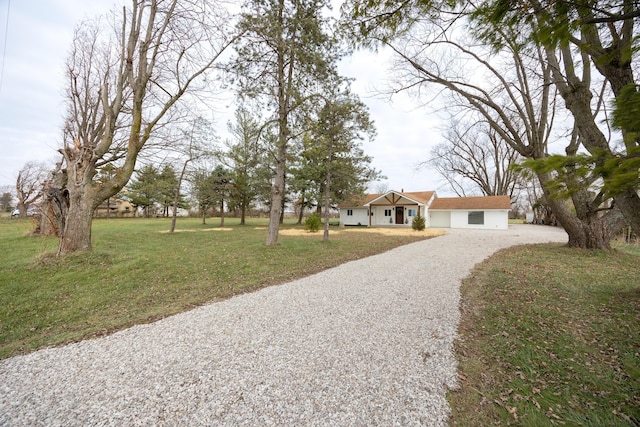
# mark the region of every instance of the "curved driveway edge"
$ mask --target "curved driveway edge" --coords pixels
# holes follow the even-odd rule
[[[137,326],[105,337],[15,357],[0,362],[0,426],[87,426],[91,425],[190,426],[298,426],[447,425],[449,410],[446,400],[447,388],[456,386],[457,376],[453,345],[459,320],[460,282],[473,266],[499,249],[518,244],[568,240],[563,230],[549,227],[512,224],[508,231],[448,230],[448,235],[403,246],[382,254],[362,259],[295,281],[215,303],[150,324]]]

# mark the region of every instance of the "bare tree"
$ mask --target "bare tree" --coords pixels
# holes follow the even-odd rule
[[[206,155],[206,141],[213,136],[209,122],[200,117],[193,118],[193,120],[190,131],[182,131],[182,137],[185,141],[182,145],[183,156],[184,160],[177,182],[172,209],[172,220],[169,232],[173,233],[175,229],[177,217],[177,211],[181,194],[181,188],[190,163],[199,159]]]
[[[17,208],[20,213],[20,217],[26,217],[29,210],[33,208],[40,199],[42,195],[41,191],[42,187],[48,176],[49,168],[46,163],[30,161],[25,164],[18,174],[16,184]]]
[[[14,198],[13,189],[10,185],[0,187],[0,212],[7,212],[14,207],[12,204]]]
[[[385,19],[385,10],[391,7],[385,2],[375,2],[381,9],[350,9],[360,24],[366,28],[366,37],[390,47],[399,58],[394,67],[397,83],[395,90],[429,90],[433,88],[453,94],[458,104],[475,110],[500,138],[523,157],[536,160],[547,158],[550,141],[564,142],[568,151],[573,151],[574,141],[566,137],[572,127],[554,121],[557,108],[553,64],[549,64],[545,49],[541,46],[531,43],[526,27],[508,25],[487,27],[487,37],[491,42],[473,38],[484,30],[465,18],[473,5],[464,6],[467,10],[451,9],[426,11],[419,3],[409,2],[399,8],[405,8],[400,15],[397,10],[389,10],[391,21]],[[611,233],[621,221],[620,212],[607,203],[605,211],[601,209],[604,201],[602,194],[591,194],[589,187],[594,181],[590,179],[582,180],[578,174],[566,175],[571,181],[571,198],[577,211],[584,215],[572,211],[564,200],[557,198],[553,187],[554,171],[540,167],[536,172],[547,200],[569,237],[568,246],[586,248],[608,248]],[[381,31],[376,30],[380,19],[387,20]],[[359,15],[363,10],[367,16]]]
[[[374,191],[375,193],[382,194],[386,193],[391,190],[388,182],[385,181],[376,183]]]
[[[226,29],[229,20],[226,13],[205,0],[182,1],[174,0],[132,1],[130,7],[113,13],[109,21],[113,23],[113,27],[105,26],[101,20],[83,22],[76,30],[71,52],[66,64],[67,86],[66,94],[67,118],[64,134],[64,146],[60,150],[64,159],[65,187],[49,189],[49,196],[65,209],[58,210],[65,215],[57,254],[91,250],[91,227],[93,212],[103,201],[114,195],[124,187],[132,175],[139,153],[172,113],[179,100],[206,74],[234,39]],[[110,179],[98,183],[95,179],[97,170],[108,163],[113,163],[115,172]]]
[[[507,195],[514,201],[518,199],[522,182],[521,175],[511,168],[521,157],[515,149],[504,142],[485,120],[479,120],[471,122],[458,120],[451,116],[450,121],[450,126],[444,135],[447,142],[441,143],[433,147],[431,151],[431,159],[426,163],[432,165],[449,184],[456,194],[463,196],[480,193],[487,196],[500,195]]]
[[[572,1],[560,0],[551,2],[544,0],[522,1],[518,0],[496,1],[489,0],[485,4],[484,13],[479,16],[485,22],[484,33],[491,34],[496,26],[512,25],[527,28],[533,36],[530,41],[544,48],[556,86],[568,109],[573,116],[581,144],[590,154],[589,165],[600,178],[599,190],[613,199],[629,224],[640,234],[640,183],[637,157],[640,150],[640,140],[636,124],[639,87],[636,74],[640,57],[640,41],[636,29],[640,11],[637,0],[601,1]],[[613,123],[621,135],[621,143],[611,138],[610,129],[603,131],[603,124],[611,125],[610,114],[603,121],[601,113],[608,104],[614,104],[616,108]],[[592,76],[596,69],[604,79],[603,84]],[[569,165],[577,161],[569,158]]]

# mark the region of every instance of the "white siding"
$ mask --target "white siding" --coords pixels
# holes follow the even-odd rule
[[[396,206],[392,205],[387,206],[375,206],[371,207],[372,214],[371,221],[371,226],[384,226],[399,225],[410,228],[412,226],[412,222],[415,216],[418,212],[418,205],[406,205],[408,206],[400,205],[405,209],[403,216],[406,223],[398,224],[395,223],[396,219]],[[424,206],[420,206],[420,212],[424,215],[425,210]],[[385,216],[385,210],[390,211],[391,216]],[[415,211],[415,215],[409,215],[410,211]],[[341,210],[341,216],[342,214],[342,208]]]
[[[368,217],[368,208],[340,208],[340,225],[351,225],[353,226],[358,225],[369,226]],[[349,209],[352,211],[352,215],[350,217],[348,214]]]
[[[372,211],[371,226],[385,226],[395,225],[395,206],[376,206],[372,207]],[[391,216],[385,216],[385,210],[391,210]]]
[[[450,228],[465,228],[488,229],[508,229],[508,210],[484,210],[484,224],[468,224],[468,215],[470,211],[462,210],[451,210],[451,217]]]

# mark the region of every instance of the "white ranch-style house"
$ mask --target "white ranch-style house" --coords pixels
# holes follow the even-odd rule
[[[449,197],[440,199],[434,191],[408,192],[391,190],[383,194],[368,194],[357,200],[342,204],[339,208],[341,225],[352,226],[386,227],[390,226],[401,227],[410,227],[414,218],[419,214],[425,218],[426,227],[443,228],[501,229],[506,230],[508,226],[508,213],[511,208],[510,196]]]

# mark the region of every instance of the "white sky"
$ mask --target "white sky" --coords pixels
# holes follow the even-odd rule
[[[0,65],[3,69],[0,91],[0,186],[14,185],[18,172],[27,161],[52,161],[58,158],[56,151],[60,145],[63,110],[63,65],[70,47],[74,28],[81,19],[106,13],[114,4],[114,0],[0,0]],[[341,63],[341,74],[355,78],[352,89],[369,108],[371,117],[375,122],[378,134],[375,140],[364,145],[365,153],[374,158],[372,164],[388,178],[385,183],[389,189],[411,191],[436,190],[443,196],[451,193],[435,172],[426,169],[416,170],[418,164],[428,159],[431,147],[441,139],[437,117],[426,108],[416,108],[417,104],[403,94],[394,96],[392,102],[376,96],[377,91],[385,88],[385,80],[390,77],[388,55],[365,52],[358,52]],[[219,135],[225,137],[227,119],[220,118],[215,124]]]

